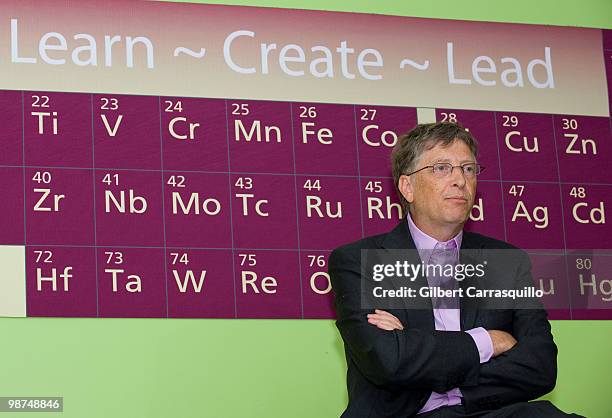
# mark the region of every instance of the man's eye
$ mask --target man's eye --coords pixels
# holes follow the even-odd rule
[[[475,165],[470,164],[468,165],[463,166],[465,172],[468,173],[473,174],[475,171],[476,170]]]
[[[445,164],[435,164],[434,167],[434,171],[437,172],[444,172],[448,169],[447,168]]]

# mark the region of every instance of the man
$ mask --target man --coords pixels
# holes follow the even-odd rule
[[[418,250],[422,263],[432,263],[433,251],[446,250],[444,262],[458,263],[449,250],[480,249],[518,250],[507,243],[462,230],[475,200],[476,177],[482,169],[477,162],[477,142],[467,130],[452,122],[420,125],[400,138],[392,154],[393,178],[407,217],[394,229],[386,234],[369,237],[333,250],[329,260],[329,273],[335,295],[336,324],[344,341],[347,369],[348,404],[342,418],[374,417],[560,417],[567,416],[548,401],[529,402],[551,391],[555,385],[557,348],[552,337],[546,311],[542,309],[477,309],[461,301],[461,308],[447,308],[413,309],[364,309],[362,298],[361,250]],[[531,284],[529,259],[523,251],[518,257],[510,257],[511,268],[497,275],[500,280],[517,286]],[[434,277],[421,278],[423,283],[431,285]]]

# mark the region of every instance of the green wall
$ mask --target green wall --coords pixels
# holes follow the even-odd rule
[[[200,417],[231,418],[265,417],[320,418],[337,417],[346,403],[342,345],[332,321],[314,320],[221,320],[0,318],[0,396],[65,396],[65,416],[70,418],[145,417],[173,418]],[[490,1],[350,1],[259,0],[255,1],[208,1],[215,3],[365,12],[443,18],[565,25],[612,28],[612,0],[573,1],[531,0],[514,0],[503,5]],[[591,418],[612,418],[612,401],[609,393],[612,386],[612,321],[552,321],[554,335],[559,348],[559,377],[556,389],[545,397],[563,409],[578,412]],[[32,413],[2,414],[26,418]]]
[[[2,334],[0,388],[1,396],[65,396],[65,417],[78,418],[140,417],[183,418],[191,417],[238,418],[315,418],[338,417],[346,402],[342,345],[332,321],[309,320],[214,320],[122,319],[29,319],[0,319]],[[559,377],[556,389],[546,397],[563,409],[578,411],[590,418],[610,418],[612,413],[609,391],[612,386],[611,346],[612,322],[590,321],[552,321],[553,331],[559,350]],[[5,415],[25,417],[31,413]]]
[[[604,28],[612,29],[612,2],[608,0],[512,0],[507,2],[484,0],[355,0],[348,1],[334,0],[210,0],[203,1],[192,0],[171,0],[175,2],[220,4],[271,7],[385,14],[392,15],[437,18],[539,24]]]

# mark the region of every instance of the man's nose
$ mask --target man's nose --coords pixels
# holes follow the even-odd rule
[[[460,166],[454,166],[451,175],[452,184],[455,186],[462,188],[465,186],[466,182],[465,173],[464,175],[463,168]]]

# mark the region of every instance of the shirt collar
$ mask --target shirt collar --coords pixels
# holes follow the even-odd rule
[[[434,249],[436,245],[439,241],[420,230],[416,225],[412,219],[409,210],[406,216],[410,232],[415,244],[418,251],[423,249],[428,250]],[[454,240],[456,244],[456,248],[460,250],[463,234],[463,229],[458,234],[449,240],[444,243]]]

